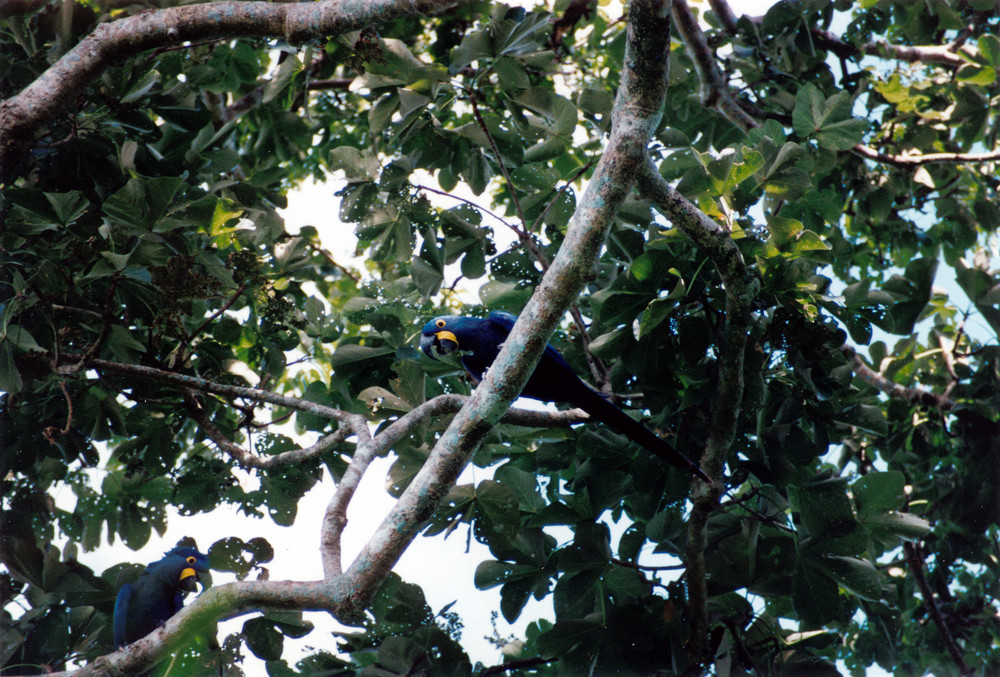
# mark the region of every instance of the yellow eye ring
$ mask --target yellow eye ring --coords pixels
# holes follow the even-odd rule
[[[190,556],[185,560],[190,564],[195,564],[197,560],[195,556]]]
[[[446,321],[442,319],[438,319],[435,323],[436,327],[438,328],[442,328],[446,326]]]

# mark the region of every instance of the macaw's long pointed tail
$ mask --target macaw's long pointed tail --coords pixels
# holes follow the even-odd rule
[[[619,431],[657,456],[678,468],[688,470],[706,482],[712,482],[696,463],[687,458],[640,423],[606,400],[598,393],[580,382],[582,387],[573,395],[572,403],[603,423]]]

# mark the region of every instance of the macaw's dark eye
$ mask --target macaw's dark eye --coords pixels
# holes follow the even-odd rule
[[[442,319],[438,319],[435,323],[436,327],[438,328],[442,328],[446,326],[446,321]]]
[[[187,556],[187,563],[192,564],[192,565],[196,563],[197,559],[193,556],[189,556],[188,558]]]

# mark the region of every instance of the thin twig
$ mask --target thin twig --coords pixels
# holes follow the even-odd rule
[[[240,284],[232,295],[222,306],[203,321],[204,322],[189,334],[183,338],[175,353],[175,356],[171,364],[172,368],[176,368],[185,363],[188,358],[186,354],[187,349],[195,338],[204,331],[219,317],[234,304],[246,288],[246,282]]]
[[[480,112],[476,98],[476,94],[473,90],[465,88],[469,100],[474,117],[488,140],[502,174],[508,186],[520,221],[522,230],[527,227],[527,221],[518,196],[516,189],[501,155],[497,145],[484,120]]]
[[[907,542],[904,545],[904,551],[915,581],[923,597],[924,603],[940,633],[943,641],[961,675],[972,674],[972,671],[965,662],[963,653],[957,644],[941,612],[924,572],[924,563],[920,546]]]
[[[468,199],[456,194],[447,192],[421,184],[411,184],[416,190],[422,190],[453,199],[468,205],[490,216],[511,230],[516,231],[517,227],[504,219],[495,213]]]
[[[72,425],[73,417],[73,402],[66,386],[64,380],[60,379],[59,384],[67,403],[67,413],[66,422],[64,428],[60,430],[54,426],[48,426],[43,431],[43,436],[53,446],[57,445],[56,438],[69,434]]]
[[[345,440],[353,431],[347,427],[342,427],[331,434],[324,436],[313,446],[286,451],[275,455],[262,457],[254,454],[229,440],[208,417],[203,409],[193,401],[188,403],[188,409],[192,417],[212,441],[243,468],[268,469],[285,465],[298,464],[313,460]]]

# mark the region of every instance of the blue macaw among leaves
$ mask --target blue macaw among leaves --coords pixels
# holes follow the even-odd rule
[[[208,557],[192,547],[177,547],[167,552],[162,559],[147,566],[136,582],[123,585],[118,594],[114,610],[113,629],[114,647],[118,649],[145,636],[163,624],[183,607],[183,599],[199,580],[198,574],[209,572]]]
[[[537,400],[566,403],[584,410],[592,417],[619,431],[660,458],[679,468],[688,470],[708,483],[712,480],[697,465],[582,381],[568,363],[553,346],[548,345],[520,396]],[[480,380],[499,353],[517,318],[508,312],[493,311],[485,319],[465,316],[439,316],[429,321],[422,330],[420,347],[429,357],[435,357],[433,350],[443,355],[459,349],[462,353],[461,359],[464,366],[474,379]]]

